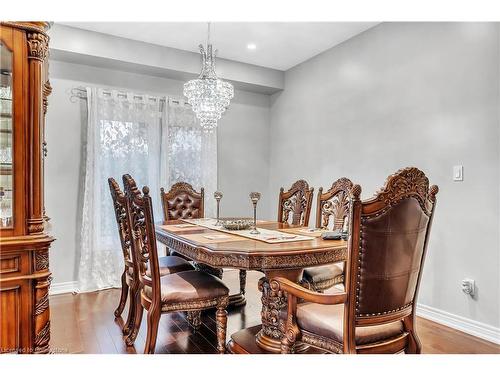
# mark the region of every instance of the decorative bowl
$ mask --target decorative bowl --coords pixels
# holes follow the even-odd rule
[[[228,230],[243,230],[247,229],[251,227],[253,223],[253,219],[249,218],[220,218],[219,220],[224,228]]]

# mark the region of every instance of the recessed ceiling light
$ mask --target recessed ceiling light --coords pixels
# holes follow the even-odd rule
[[[247,45],[247,49],[251,50],[255,50],[257,47],[255,43],[250,43],[248,44]]]

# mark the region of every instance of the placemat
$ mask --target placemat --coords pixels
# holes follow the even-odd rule
[[[188,234],[182,235],[182,237],[191,240],[204,244],[209,244],[229,242],[238,241],[244,241],[247,239],[240,236],[230,234],[220,233],[211,234],[203,233],[198,233],[194,234]]]
[[[327,230],[320,229],[302,228],[290,228],[286,229],[281,229],[281,231],[289,233],[299,234],[317,238],[322,236],[321,235]]]
[[[200,226],[194,224],[188,223],[183,223],[181,224],[176,224],[160,225],[158,226],[162,228],[172,232],[180,232],[192,230],[201,230]]]
[[[314,239],[314,237],[291,233],[286,233],[282,231],[265,229],[257,227],[260,234],[251,234],[251,229],[231,231],[225,229],[221,226],[215,226],[216,219],[210,218],[204,218],[200,219],[182,219],[186,222],[221,232],[261,241],[272,244],[290,242],[312,240]]]

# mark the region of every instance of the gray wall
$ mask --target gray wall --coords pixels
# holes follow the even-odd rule
[[[53,92],[49,99],[49,109],[47,115],[47,139],[49,152],[46,161],[46,210],[51,219],[52,234],[57,238],[51,249],[51,269],[54,275],[54,284],[76,280],[79,255],[77,240],[79,230],[81,195],[82,141],[82,133],[85,129],[85,111],[80,107],[85,106],[85,101],[70,102],[70,90],[75,87],[90,85],[121,88],[147,93],[177,96],[182,96],[182,82],[173,80],[56,61],[50,61],[50,75]],[[221,206],[223,215],[251,215],[251,205],[247,194],[253,189],[263,193],[260,217],[266,217],[269,203],[268,185],[269,177],[269,96],[237,90],[230,107],[219,123],[218,140],[218,173],[219,189],[225,193]]]
[[[402,167],[412,165],[421,168],[440,189],[437,208],[419,300],[423,304],[499,327],[500,273],[499,239],[500,101],[499,24],[385,23],[367,31],[286,72],[284,91],[272,96],[238,91],[219,128],[219,187],[225,194],[222,205],[224,215],[250,215],[248,191],[257,190],[263,193],[258,215],[263,218],[275,218],[277,192],[280,186],[289,187],[297,178],[306,178],[314,187],[327,186],[336,178],[346,176],[363,186],[363,198],[371,196],[383,183],[387,175]],[[110,86],[143,92],[181,96],[182,81],[88,66],[51,61],[51,81],[54,89],[49,101],[47,135],[49,154],[46,163],[46,204],[56,239],[51,251],[51,265],[56,283],[75,280],[78,257],[76,238],[79,228],[78,204],[80,197],[82,131],[85,119],[81,118],[81,103],[69,103],[69,89],[82,85]],[[478,291],[474,300],[460,292],[460,282],[466,276],[476,280]],[[464,164],[464,182],[452,182],[452,165]]]
[[[284,92],[273,94],[271,108],[271,151],[270,192],[275,192],[283,185],[288,186],[298,178],[306,178],[314,187],[327,186],[337,178],[347,176],[363,187],[363,197],[369,197],[384,183],[386,176],[405,166],[416,166],[424,170],[432,183],[439,185],[440,190],[420,294],[419,303],[499,327],[499,283],[499,24],[449,23],[384,23],[337,46],[286,72]],[[478,291],[474,300],[461,292],[460,283],[465,276],[475,279]],[[452,182],[452,165],[464,164],[464,182]]]

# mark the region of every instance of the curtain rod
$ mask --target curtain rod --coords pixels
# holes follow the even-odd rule
[[[71,89],[70,101],[74,103],[76,102],[76,99],[82,99],[86,100],[87,98],[87,92],[86,88],[82,87],[75,87]],[[167,99],[172,101],[172,102],[176,104],[180,104],[182,102],[178,99],[177,99],[169,97],[165,97],[163,98],[159,98],[160,103],[161,102],[165,102],[168,100]],[[125,91],[116,90],[119,94],[125,95],[128,93]],[[103,89],[103,92],[111,94],[112,90],[107,89]],[[190,106],[189,102],[184,102],[185,105]],[[139,96],[144,96],[142,95],[136,95]]]

